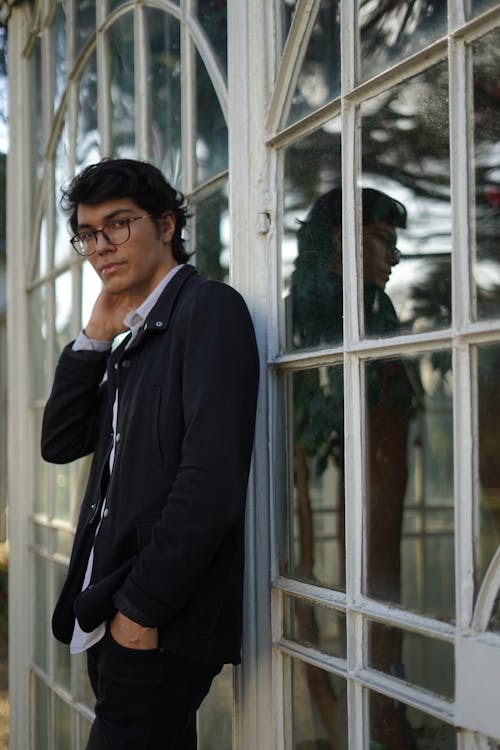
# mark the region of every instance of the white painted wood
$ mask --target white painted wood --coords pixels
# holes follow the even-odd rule
[[[143,6],[136,5],[134,11],[134,71],[135,93],[136,131],[136,146],[137,158],[148,159],[147,146],[147,135],[149,115],[149,95],[147,83],[149,51],[147,45],[147,37]],[[153,96],[156,92],[151,92]]]
[[[481,633],[487,630],[490,621],[493,614],[493,610],[496,600],[500,593],[500,548],[499,546],[487,570],[477,597],[471,627],[472,633]],[[498,648],[500,652],[500,637],[498,638]]]
[[[28,36],[29,20],[25,6],[13,7],[9,25],[9,106],[11,122],[15,124],[10,133],[10,148],[7,167],[7,240],[8,254],[7,275],[9,310],[7,321],[8,349],[7,371],[9,392],[8,407],[8,483],[10,552],[9,567],[10,586],[9,599],[9,631],[16,636],[11,638],[9,647],[10,747],[29,748],[29,727],[28,723],[29,691],[30,628],[28,614],[31,610],[28,542],[29,538],[28,517],[31,488],[27,468],[27,456],[22,446],[30,445],[28,413],[26,407],[29,396],[29,356],[27,342],[27,310],[25,290],[27,254],[26,250],[30,247],[31,215],[31,159],[32,129],[31,114],[25,98],[18,95],[19,91],[31,91],[29,64],[21,55]]]
[[[293,95],[295,91],[302,64],[307,51],[310,37],[320,6],[319,0],[302,0],[296,7],[290,30],[285,45],[273,95],[269,109],[266,128],[270,133],[286,125]]]
[[[471,730],[479,732],[500,741],[500,713],[499,709],[500,695],[499,683],[500,665],[500,646],[498,642],[494,644],[484,642],[479,638],[458,636],[456,643],[456,720],[459,725]]]
[[[231,236],[231,282],[246,296],[254,321],[261,362],[261,375],[253,466],[250,477],[246,525],[246,569],[245,578],[243,664],[238,670],[236,696],[236,718],[233,742],[234,750],[251,750],[274,747],[271,682],[271,654],[269,562],[270,537],[268,491],[269,482],[267,376],[266,370],[267,348],[268,283],[267,268],[270,238],[258,232],[258,215],[266,204],[267,162],[264,140],[264,114],[267,97],[268,79],[266,51],[269,45],[268,7],[265,0],[259,0],[251,5],[243,0],[228,3],[228,105],[230,174],[229,197]]]

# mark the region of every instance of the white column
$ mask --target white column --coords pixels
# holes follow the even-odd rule
[[[274,294],[269,288],[269,279],[275,278],[276,256],[272,215],[274,203],[269,193],[271,158],[264,144],[265,105],[268,100],[268,78],[272,54],[272,4],[264,0],[235,0],[228,4],[228,79],[229,173],[231,232],[231,282],[245,297],[254,320],[261,362],[261,377],[253,467],[250,478],[247,514],[243,663],[236,671],[234,741],[234,750],[257,750],[274,748],[273,706],[271,679],[270,577],[270,515],[269,492],[267,383],[267,328],[276,318]]]
[[[31,646],[29,614],[32,600],[29,576],[29,509],[32,441],[30,430],[29,410],[28,327],[26,281],[32,223],[33,172],[30,159],[33,141],[32,125],[34,96],[29,63],[22,55],[28,35],[29,8],[23,3],[13,8],[9,23],[9,82],[10,144],[7,167],[7,227],[8,351],[8,488],[10,555],[9,566],[9,631],[11,635],[9,649],[10,721],[10,746],[14,748],[29,748],[29,669]]]

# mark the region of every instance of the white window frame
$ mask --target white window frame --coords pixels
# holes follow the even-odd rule
[[[236,671],[233,750],[284,749],[285,735],[282,657],[288,653],[348,677],[350,750],[364,749],[364,685],[393,695],[397,687],[391,678],[363,668],[361,645],[364,615],[449,642],[477,633],[473,627],[473,550],[470,530],[473,491],[477,480],[472,460],[474,436],[478,431],[472,420],[471,344],[500,341],[500,321],[472,322],[470,295],[453,294],[454,326],[444,331],[377,341],[361,340],[357,334],[361,316],[356,297],[360,286],[354,254],[347,253],[344,267],[346,346],[313,354],[279,355],[279,255],[282,149],[340,112],[343,132],[344,245],[359,247],[354,217],[359,196],[354,189],[360,172],[356,107],[363,99],[449,55],[451,148],[454,154],[451,176],[452,193],[459,206],[470,205],[466,152],[470,150],[465,82],[469,74],[464,45],[500,24],[500,4],[464,26],[466,0],[453,2],[448,35],[416,54],[395,69],[354,87],[355,55],[351,39],[357,30],[354,2],[342,2],[342,89],[350,93],[290,127],[282,127],[306,48],[305,40],[318,11],[320,0],[300,0],[279,68],[278,34],[275,14],[280,0],[231,0],[228,4],[228,81],[227,94],[216,62],[211,60],[202,30],[190,16],[193,0],[180,3],[157,0],[149,5],[168,10],[185,22],[183,33],[195,40],[221,101],[229,126],[231,255],[231,281],[246,296],[255,324],[261,361],[261,377],[254,458],[249,487],[243,664]],[[426,350],[453,347],[454,393],[454,445],[455,485],[463,490],[455,499],[457,595],[457,627],[369,601],[361,592],[362,570],[363,477],[354,469],[362,464],[361,365],[371,355],[398,355],[419,352],[424,344]],[[277,372],[339,361],[344,357],[346,402],[354,406],[348,410],[346,456],[347,495],[352,499],[346,514],[348,596],[280,577],[277,565],[275,504],[279,490],[275,446],[282,433],[279,421]],[[31,586],[25,579],[29,567],[31,472],[27,471],[26,436],[32,436],[29,402],[28,316],[25,291],[29,268],[31,198],[33,131],[23,92],[31,90],[30,69],[23,56],[31,26],[29,2],[13,7],[9,28],[11,137],[8,171],[8,268],[9,404],[10,590],[10,630],[14,634],[10,646],[11,742],[14,747],[29,747],[29,673]],[[348,612],[348,658],[346,664],[282,639],[281,600],[286,592]],[[471,270],[467,256],[469,241],[466,211],[454,211],[453,238],[456,256],[453,268],[453,290],[469,289]],[[410,704],[453,722],[453,717],[444,701],[429,703],[421,690],[397,685],[400,697]],[[485,741],[471,732],[461,733],[459,750],[483,750]],[[137,110],[137,155],[145,154],[145,108]],[[203,193],[194,187],[194,163],[185,163],[186,191],[200,198]],[[183,114],[185,139],[192,143],[190,126],[193,101],[186,97]],[[104,151],[110,139],[106,104],[99,111]],[[144,68],[139,55],[135,65],[139,88],[144,84]],[[68,103],[69,123],[76,121],[75,96]],[[104,51],[98,42],[97,61],[105,76]],[[48,0],[38,0],[33,13],[40,18]],[[225,180],[225,173],[206,186],[207,193]],[[113,13],[114,19],[133,5],[129,3]]]

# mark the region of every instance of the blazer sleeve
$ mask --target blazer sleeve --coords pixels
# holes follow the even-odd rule
[[[215,282],[208,282],[196,290],[193,301],[183,319],[184,330],[182,399],[185,428],[179,470],[167,498],[161,519],[155,525],[151,541],[140,553],[130,573],[113,599],[116,607],[125,614],[145,626],[165,624],[179,612],[199,583],[229,531],[242,523],[254,433],[259,366],[254,330],[246,305],[239,294],[229,286]]]
[[[109,352],[73,351],[70,343],[63,351],[56,368],[52,390],[45,408],[42,424],[41,441],[42,457],[47,461],[55,463],[66,463],[93,452],[97,441],[102,410],[107,399],[106,388],[101,384],[105,371]]]

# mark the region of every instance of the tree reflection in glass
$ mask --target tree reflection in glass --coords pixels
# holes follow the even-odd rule
[[[363,164],[362,185],[385,191],[404,204],[411,218],[406,229],[401,228],[398,234],[398,249],[401,253],[400,262],[392,271],[386,290],[395,308],[402,332],[415,333],[446,327],[451,324],[451,257],[452,253],[448,108],[448,73],[446,63],[439,63],[426,71],[366,101],[361,107],[362,123],[362,154]],[[365,321],[366,336],[373,336],[367,321]]]
[[[97,91],[97,62],[95,51],[89,58],[83,70],[79,80],[78,95],[79,103],[76,142],[76,172],[79,172],[87,165],[99,161],[101,144],[98,126],[97,103],[98,96]]]
[[[292,123],[323,105],[340,94],[340,77],[341,73],[340,50],[340,33],[339,0],[321,0],[317,18],[309,40],[309,44],[298,76],[297,85],[293,98],[288,122]]]
[[[498,5],[498,0],[469,0],[470,9],[469,10],[469,15],[474,16],[490,8],[494,7]]]
[[[229,278],[229,261],[230,257],[229,240],[229,224],[227,186],[225,185],[220,189],[215,191],[203,199],[196,201],[192,206],[192,216],[189,237],[195,251],[194,261],[198,272],[210,279],[227,282]]]
[[[195,9],[199,20],[211,44],[224,73],[227,73],[227,0],[194,0]]]
[[[144,19],[148,39],[147,74],[148,96],[150,111],[150,118],[148,122],[148,158],[164,172],[171,184],[180,189],[182,185],[181,111],[180,50],[180,25],[179,21],[163,11],[152,9],[144,9]]]
[[[498,147],[500,140],[500,95],[498,89],[498,68],[500,61],[500,32],[496,29],[473,45],[474,135],[475,201],[475,217],[474,221],[476,244],[476,256],[474,270],[477,301],[477,318],[482,319],[500,316],[500,157]]]
[[[196,145],[195,149],[197,182],[200,183],[211,178],[227,169],[228,161],[228,137],[226,121],[207,69],[199,53],[195,52],[196,66],[196,104],[197,112]]]
[[[132,12],[121,17],[112,25],[107,34],[107,47],[110,76],[111,124],[112,152],[115,157],[132,158],[136,156],[135,143],[135,93],[134,76],[130,74],[129,61],[134,59],[134,21]]]
[[[447,31],[447,0],[403,0],[396,2],[385,0],[359,0],[359,22],[361,38],[361,51],[362,65],[361,78],[365,79],[398,62],[407,56],[423,48],[432,41]]]
[[[293,422],[291,438],[293,445],[293,464],[288,467],[293,480],[294,489],[293,494],[294,502],[288,518],[289,529],[283,529],[282,573],[313,583],[340,590],[345,590],[343,438],[343,373],[341,365],[299,371],[288,377],[288,393]]]

